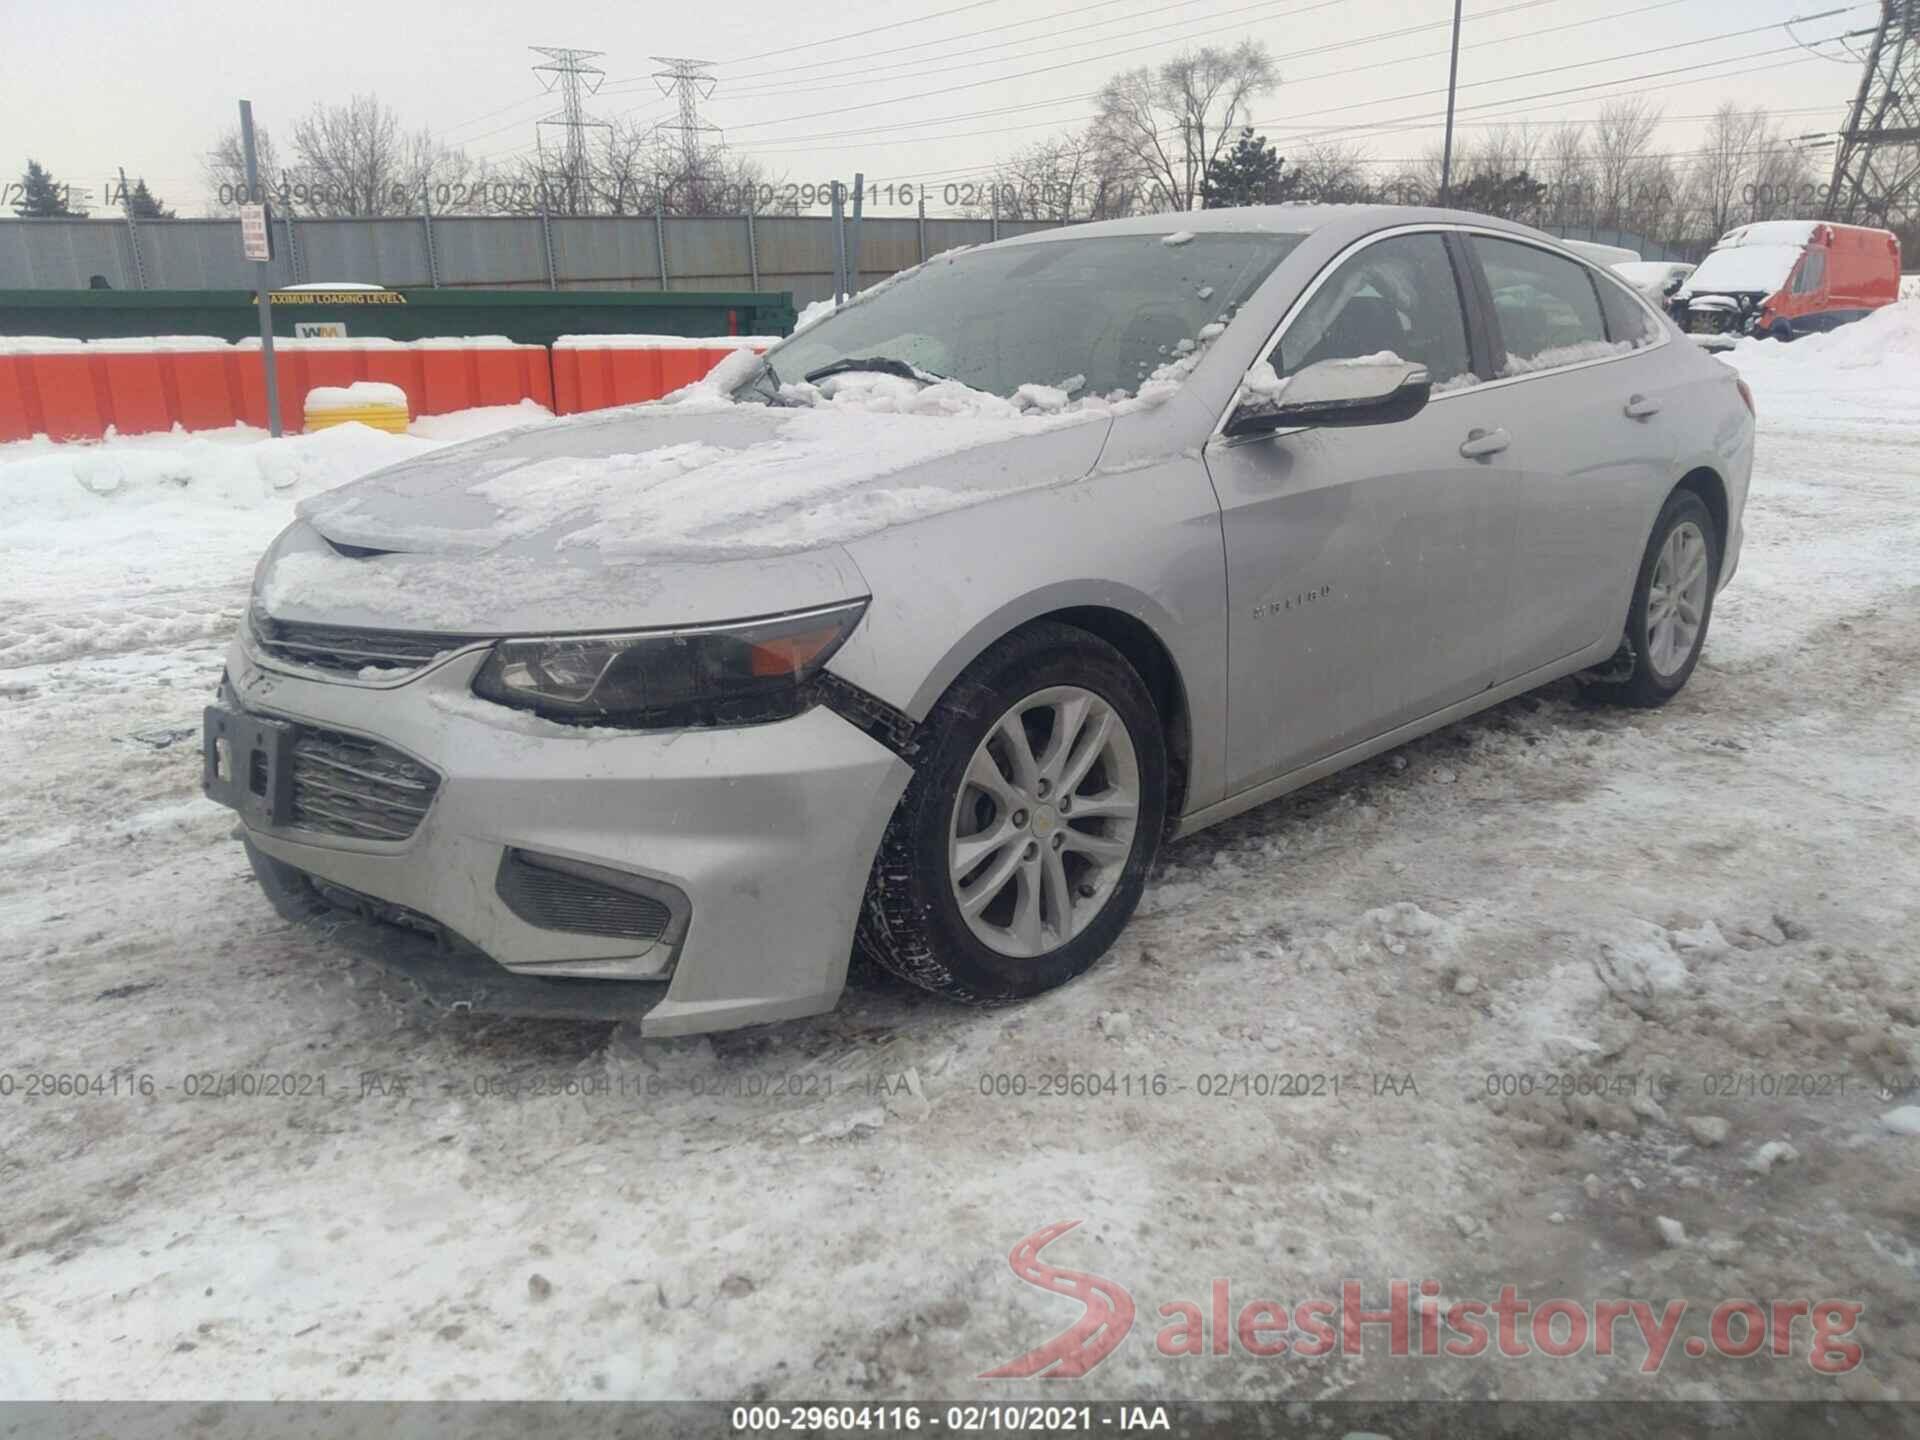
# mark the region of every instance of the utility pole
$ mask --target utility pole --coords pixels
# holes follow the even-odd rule
[[[1871,34],[1863,65],[1860,84],[1836,148],[1835,165],[1824,211],[1825,218],[1843,222],[1871,218],[1887,225],[1894,209],[1905,206],[1920,181],[1920,0],[1883,0],[1881,18]]]
[[[589,163],[586,132],[591,129],[612,130],[608,123],[587,117],[584,99],[598,91],[605,79],[604,69],[588,63],[605,53],[560,47],[532,46],[532,51],[546,57],[546,63],[532,67],[542,77],[546,92],[560,94],[561,109],[536,121],[536,135],[539,140],[541,127],[557,126],[565,130],[561,153],[566,189],[565,213],[580,213],[591,208],[588,196]]]
[[[653,60],[664,68],[652,74],[662,94],[677,97],[678,115],[676,123],[663,123],[655,128],[657,132],[677,133],[682,175],[689,187],[688,213],[701,214],[706,200],[702,179],[709,136],[719,136],[719,128],[702,120],[699,110],[699,102],[712,97],[717,82],[710,73],[714,63],[693,58],[653,56]]]
[[[1453,21],[1446,118],[1439,200],[1441,206],[1447,205],[1450,197],[1451,163],[1453,143],[1457,75],[1463,0],[1455,0]]]

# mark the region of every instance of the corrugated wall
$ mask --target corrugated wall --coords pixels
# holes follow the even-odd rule
[[[279,219],[272,285],[352,281],[395,288],[452,287],[548,289],[550,270],[557,289],[786,290],[800,306],[831,293],[834,267],[833,221],[827,216],[760,216],[750,226],[745,217],[675,218],[642,216],[574,218],[455,217],[373,219]],[[0,220],[0,289],[85,289],[98,274],[115,290],[148,289],[252,289],[254,267],[242,257],[237,220],[146,221],[131,231],[122,219]],[[886,217],[864,218],[858,234],[862,281],[872,282],[946,249],[987,242],[996,232],[990,220]],[[1029,222],[1001,222],[1001,237],[1049,227]],[[658,233],[666,240],[664,283]]]

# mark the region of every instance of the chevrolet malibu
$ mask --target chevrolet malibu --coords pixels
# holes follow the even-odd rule
[[[644,1034],[715,1030],[831,1009],[856,950],[915,984],[965,1001],[1015,1001],[1077,977],[1111,946],[1137,905],[1157,847],[1560,676],[1628,705],[1660,706],[1686,685],[1737,557],[1755,436],[1751,397],[1733,372],[1689,342],[1627,285],[1533,230],[1465,213],[1386,207],[1277,207],[1142,218],[1049,231],[937,257],[666,401],[575,417],[434,452],[309,501],[264,558],[204,736],[207,793],[238,811],[252,869],[281,913],[362,945],[451,1003],[518,1012],[639,1018]]]

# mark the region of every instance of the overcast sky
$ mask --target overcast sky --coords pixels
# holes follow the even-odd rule
[[[1276,56],[1284,82],[1257,107],[1255,120],[1285,154],[1291,139],[1321,133],[1358,141],[1382,163],[1418,155],[1439,142],[1447,74],[1448,0],[1056,0],[912,0],[857,6],[706,0],[696,4],[579,0],[557,7],[352,0],[297,6],[223,0],[0,0],[0,171],[14,179],[29,154],[93,197],[120,164],[186,214],[206,204],[200,157],[248,96],[262,125],[283,128],[315,103],[373,91],[415,126],[499,164],[534,144],[534,121],[550,109],[529,45],[600,49],[607,78],[588,108],[595,117],[671,118],[651,76],[656,54],[714,60],[715,88],[702,110],[730,144],[797,182],[866,174],[869,184],[932,183],[933,210],[945,183],[976,177],[1006,152],[1090,116],[1089,94],[1113,72],[1167,58],[1189,45],[1260,38]],[[1679,153],[1697,145],[1701,119],[1725,98],[1774,107],[1789,133],[1832,130],[1842,122],[1859,69],[1795,49],[1782,21],[1834,8],[1817,0],[1468,0],[1460,67],[1461,137],[1468,142],[1490,121],[1591,118],[1606,95],[1642,89],[1670,115],[1658,148]],[[1794,28],[1810,42],[1873,23],[1879,5],[1865,2]]]

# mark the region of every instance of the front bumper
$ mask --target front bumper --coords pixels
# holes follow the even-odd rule
[[[228,674],[236,704],[251,713],[380,741],[433,768],[442,778],[424,818],[405,840],[361,839],[246,819],[246,838],[262,880],[285,914],[301,913],[421,981],[429,994],[493,1010],[640,1018],[643,1034],[695,1033],[816,1013],[833,1007],[841,990],[872,856],[910,772],[906,762],[832,711],[820,706],[788,721],[738,729],[627,733],[560,726],[478,700],[469,689],[484,652],[457,654],[403,684],[373,687],[294,674],[262,664],[242,636],[229,651]],[[617,871],[677,901],[675,924],[656,941],[583,933],[533,924],[503,898],[498,877],[510,850]]]

